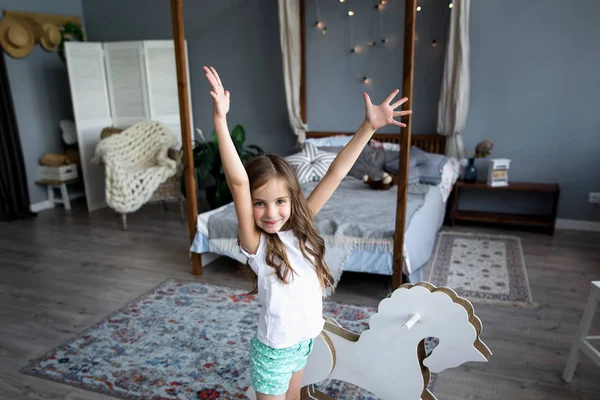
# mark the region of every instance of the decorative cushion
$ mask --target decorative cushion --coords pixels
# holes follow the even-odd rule
[[[344,147],[342,146],[329,146],[321,147],[323,146],[318,146],[318,149],[321,151],[338,154]]]
[[[444,165],[448,160],[448,156],[426,152],[415,146],[411,146],[409,160],[409,169],[408,184],[421,183],[436,185],[440,184],[442,172]],[[396,175],[398,174],[399,158],[399,152],[391,151],[383,151],[386,155],[385,164],[385,170],[390,173]]]
[[[385,155],[385,163],[384,167],[385,171],[394,175],[398,175],[399,171],[400,154],[399,151],[395,151],[383,151]],[[420,182],[420,177],[416,159],[411,155],[409,158],[409,173],[407,182],[410,186],[410,184],[415,184]]]
[[[443,166],[448,161],[449,157],[441,154],[428,153],[417,147],[413,146],[411,148],[411,158],[415,157],[417,167],[419,171],[419,181],[426,184],[437,185],[441,183]]]
[[[329,167],[335,158],[337,154],[321,151],[310,143],[307,143],[301,152],[285,157],[285,158],[295,170],[300,184],[314,181],[318,181],[322,179],[326,173]]]
[[[385,163],[385,154],[383,151],[377,150],[369,146],[365,146],[354,164],[349,171],[348,175],[361,180],[362,180],[365,174],[374,179],[380,179],[385,171],[384,169]]]
[[[383,145],[383,149],[387,151],[395,151],[399,152],[400,150],[400,144],[392,143],[388,143],[386,142],[381,145]]]
[[[377,150],[394,151],[400,152],[400,145],[396,143],[381,142],[376,140],[377,139],[372,139],[369,141],[369,145],[373,148]]]

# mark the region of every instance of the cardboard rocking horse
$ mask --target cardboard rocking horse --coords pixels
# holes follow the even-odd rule
[[[470,361],[487,362],[492,353],[479,337],[482,329],[481,321],[475,316],[472,304],[448,287],[437,287],[425,281],[415,284],[404,284],[379,303],[378,311],[370,317],[368,329],[359,335],[343,328],[333,320],[327,321],[321,334],[315,339],[313,350],[309,356],[302,380],[302,399],[332,399],[327,395],[316,390],[313,385],[328,379],[335,379],[353,384],[368,391],[383,400],[411,399],[436,400],[435,396],[427,390],[430,373],[438,373]],[[423,342],[428,337],[439,338],[439,343],[426,357]],[[248,398],[255,399],[254,391],[251,387],[247,392]]]

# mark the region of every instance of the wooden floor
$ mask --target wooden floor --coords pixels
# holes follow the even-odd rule
[[[118,219],[107,209],[89,215],[81,203],[76,203],[71,214],[59,208],[40,213],[35,219],[0,224],[0,399],[109,399],[109,397],[21,374],[18,370],[30,360],[45,353],[168,278],[203,281],[248,289],[248,284],[236,271],[235,263],[221,257],[207,267],[202,277],[192,276],[189,260],[187,224],[179,221],[177,205],[167,214],[157,205],[148,205],[128,218],[129,231],[121,231]],[[483,324],[482,338],[494,354],[488,363],[473,363],[440,373],[436,387],[436,395],[440,400],[489,399],[600,399],[600,369],[584,357],[571,384],[563,383],[561,376],[587,296],[590,281],[600,279],[600,234],[559,230],[554,238],[543,234],[515,232],[522,240],[533,297],[540,307],[534,309],[475,304],[475,309]],[[387,293],[388,278],[379,276],[345,273],[334,300],[375,306]],[[595,332],[600,332],[600,313],[596,313]],[[463,226],[457,229],[471,231],[484,229]]]

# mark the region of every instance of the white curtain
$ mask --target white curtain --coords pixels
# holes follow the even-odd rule
[[[307,127],[303,122],[301,118],[300,107],[301,63],[300,10],[300,1],[296,0],[278,0],[280,28],[280,37],[282,53],[286,100],[291,128],[298,137],[298,142],[303,143],[306,138]]]
[[[460,134],[464,131],[469,105],[470,78],[469,65],[469,26],[470,0],[455,0],[452,7],[448,35],[447,50],[445,59],[444,72],[441,93],[438,108],[438,120],[437,129],[438,133],[447,137],[446,150],[447,154],[461,159],[464,154],[464,147],[462,138]]]

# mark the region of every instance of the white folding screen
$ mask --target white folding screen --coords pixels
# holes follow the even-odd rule
[[[86,42],[66,42],[65,49],[76,125],[78,133],[83,178],[89,212],[106,206],[105,197],[104,166],[90,163],[103,128],[111,126],[125,128],[139,122],[150,120],[163,122],[176,136],[181,147],[181,130],[174,42],[170,40],[136,41],[102,43]],[[188,75],[188,94],[189,92],[189,68],[187,65]],[[190,93],[190,120],[192,121]],[[193,138],[193,121],[190,133]]]
[[[73,109],[77,131],[82,173],[84,177],[84,184],[88,210],[93,211],[106,206],[104,188],[104,166],[93,164],[91,160],[95,153],[101,130],[105,127],[112,125],[112,117],[109,102],[106,80],[105,66],[103,60],[103,49],[101,43],[90,43],[69,42],[65,43],[65,50]]]
[[[115,127],[127,127],[141,121],[148,120],[150,115],[148,105],[148,98],[145,74],[145,65],[143,43],[139,42],[127,42],[105,43],[104,48],[105,62],[113,122]],[[175,91],[178,88],[175,82]]]
[[[167,56],[173,53],[173,42],[169,41],[154,41],[144,43],[144,49],[146,64],[147,83],[149,95],[149,106],[151,118],[161,121],[174,131],[180,134],[180,126],[179,107],[177,86],[176,63],[175,58]]]

